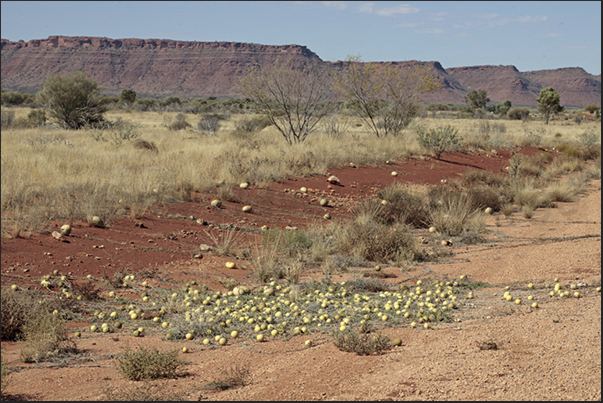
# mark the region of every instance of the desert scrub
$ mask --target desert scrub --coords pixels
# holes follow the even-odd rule
[[[416,228],[424,228],[428,226],[429,216],[429,211],[425,195],[418,187],[407,186],[396,182],[380,191],[378,197],[387,202],[384,206],[382,216],[387,224],[400,223],[411,225]]]
[[[418,141],[420,145],[429,151],[439,160],[442,153],[448,151],[453,151],[458,145],[461,140],[458,134],[458,130],[450,125],[429,129],[420,126],[415,129],[418,137]]]
[[[358,355],[367,355],[380,354],[392,348],[393,345],[389,337],[377,334],[365,333],[361,329],[357,332],[347,330],[345,331],[336,330],[331,333],[331,337],[334,345],[340,350],[346,352],[352,352]]]
[[[436,231],[443,234],[454,235],[462,234],[468,222],[478,211],[473,205],[472,197],[459,189],[448,189],[440,187],[439,188],[433,187],[429,194],[431,206],[430,213],[430,225],[436,228]]]
[[[355,221],[343,229],[342,233],[338,240],[339,250],[344,253],[348,253],[364,260],[373,261],[383,263],[394,262],[402,260],[416,260],[420,258],[421,254],[417,247],[415,239],[411,236],[409,226],[402,224],[397,224],[390,226],[383,225],[376,222],[361,222]]]
[[[24,344],[20,352],[20,358],[25,362],[37,362],[54,357],[58,357],[68,354],[76,354],[78,350],[74,342],[68,338],[66,331],[64,327],[64,322],[56,312],[50,312],[44,308],[42,308],[29,313],[23,327],[23,332]]]
[[[23,334],[23,330],[28,317],[42,308],[40,304],[35,299],[33,295],[24,291],[14,291],[9,287],[2,287],[1,294],[1,339],[6,340],[15,341]]]
[[[209,390],[222,391],[234,388],[245,386],[250,382],[250,372],[248,364],[238,365],[240,364],[235,364],[224,370],[224,373],[222,377],[207,383],[204,387]]]
[[[135,351],[126,346],[125,352],[120,355],[118,359],[117,369],[126,379],[135,381],[146,380],[152,380],[162,378],[174,378],[180,375],[180,368],[183,362],[178,359],[178,350],[174,350],[167,352],[161,352],[157,349],[150,349],[140,345]]]

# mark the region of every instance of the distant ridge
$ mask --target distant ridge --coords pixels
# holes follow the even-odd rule
[[[294,44],[277,46],[237,42],[202,42],[159,39],[116,39],[93,37],[50,36],[46,39],[13,42],[5,39],[1,39],[1,87],[6,91],[38,92],[49,75],[67,73],[74,70],[85,70],[100,84],[106,94],[117,95],[124,89],[133,89],[141,97],[163,97],[167,96],[192,97],[240,97],[237,87],[238,81],[249,65],[273,63],[277,57],[302,66],[313,59],[333,68],[344,66],[346,62],[326,62],[306,47]],[[463,104],[465,94],[474,89],[484,89],[492,101],[497,103],[508,99],[516,106],[534,106],[541,89],[551,85],[560,95],[562,105],[581,107],[591,104],[601,105],[601,76],[589,74],[580,67],[521,72],[514,66],[476,66],[445,68],[437,61],[391,61],[404,66],[419,64],[430,66],[442,85],[442,89],[425,97],[424,102]]]

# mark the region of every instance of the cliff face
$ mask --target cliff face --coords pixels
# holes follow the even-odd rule
[[[192,97],[241,97],[237,89],[238,80],[248,67],[254,64],[271,64],[277,59],[302,65],[311,60],[322,62],[320,58],[306,47],[297,45],[274,46],[234,42],[192,42],[155,39],[112,39],[108,38],[52,36],[46,39],[14,42],[1,39],[1,83],[4,91],[40,92],[47,76],[78,70],[85,71],[102,86],[104,93],[117,95],[124,89],[133,89],[141,97],[162,97],[169,96]],[[430,67],[442,85],[442,89],[425,97],[426,102],[464,104],[464,94],[473,89],[485,89],[493,102],[501,102],[508,98],[514,105],[535,105],[540,89],[551,86],[560,93],[562,105],[579,106],[601,103],[601,79],[586,72],[580,68],[568,68],[520,73],[514,66],[477,66],[444,69],[439,62],[391,62],[405,66],[419,63]],[[345,62],[323,62],[334,69],[343,66]]]
[[[104,93],[118,95],[122,89],[133,89],[140,96],[164,97],[173,95],[182,97],[207,96],[232,97],[241,95],[235,90],[238,79],[249,66],[258,63],[273,63],[277,57],[284,61],[289,60],[295,63],[304,63],[311,59],[321,59],[305,47],[296,45],[274,46],[228,42],[190,42],[150,39],[119,39],[76,37],[55,37],[44,40],[34,40],[27,42],[11,42],[1,39],[2,68],[1,77],[3,89],[36,92],[42,89],[46,76],[78,70],[85,71],[103,87]]]

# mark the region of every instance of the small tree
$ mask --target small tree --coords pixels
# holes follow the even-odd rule
[[[47,77],[43,89],[38,95],[39,102],[49,109],[50,118],[55,120],[62,127],[68,129],[80,129],[88,125],[97,123],[103,121],[103,113],[107,110],[101,101],[100,89],[95,81],[89,78],[86,72],[74,72],[67,76],[55,75]]]
[[[123,89],[120,95],[120,101],[125,104],[131,105],[132,104],[136,101],[136,97],[137,95],[135,91],[130,89]]]
[[[504,100],[502,104],[497,104],[495,107],[495,111],[498,115],[505,116],[512,106],[511,102],[508,100]]]
[[[560,96],[552,87],[548,87],[540,91],[540,96],[536,100],[538,104],[538,111],[544,116],[545,120],[545,124],[548,124],[551,115],[555,115],[563,111],[564,109],[560,104]]]
[[[473,90],[466,94],[464,98],[466,103],[471,107],[475,109],[483,109],[490,100],[487,96],[487,91],[480,89],[478,90]]]
[[[274,125],[289,144],[303,142],[309,134],[315,130],[319,122],[335,108],[335,104],[329,101],[332,95],[331,74],[317,61],[310,62],[302,70],[296,69],[289,63],[284,63],[277,60],[273,65],[265,68],[256,65],[249,70],[248,74],[241,79],[239,88],[242,93],[253,102],[257,110],[266,117]]]
[[[335,88],[348,102],[351,107],[356,110],[364,121],[378,137],[384,137],[390,134],[396,136],[408,125],[418,112],[417,103],[419,95],[439,89],[441,85],[436,81],[435,77],[427,66],[414,65],[404,67],[396,64],[362,63],[360,56],[347,56],[348,65],[343,67],[337,77]]]

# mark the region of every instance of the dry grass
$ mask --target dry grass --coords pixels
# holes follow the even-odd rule
[[[102,400],[109,401],[186,401],[187,399],[184,393],[170,390],[168,385],[164,382],[159,382],[143,381],[143,385],[133,384],[125,387],[112,387],[108,386],[103,388],[102,393],[106,397]]]
[[[250,372],[248,364],[239,365],[235,364],[224,371],[224,375],[220,378],[210,382],[205,385],[206,389],[217,391],[222,391],[239,387],[246,386],[250,380]]]
[[[323,130],[312,134],[304,143],[292,146],[286,144],[274,127],[269,126],[251,135],[240,130],[244,120],[258,118],[253,115],[234,115],[220,122],[221,126],[216,136],[198,136],[192,128],[170,132],[164,125],[165,119],[175,120],[177,112],[132,112],[111,110],[106,115],[107,120],[116,121],[121,118],[136,125],[145,138],[135,140],[130,146],[116,147],[110,142],[96,140],[92,132],[59,130],[46,128],[6,129],[1,132],[1,204],[3,219],[9,212],[26,219],[18,223],[14,220],[7,226],[3,221],[3,234],[48,230],[48,219],[85,220],[88,215],[99,215],[108,226],[113,219],[128,214],[138,218],[155,202],[190,201],[192,191],[215,192],[217,182],[226,184],[219,192],[227,192],[227,187],[246,181],[261,186],[290,177],[325,173],[328,168],[350,162],[357,164],[374,165],[383,161],[420,153],[414,129],[418,124],[428,128],[450,125],[459,130],[466,142],[479,140],[481,148],[517,144],[527,131],[545,133],[539,141],[542,146],[552,147],[563,142],[580,148],[580,136],[586,130],[600,136],[600,125],[591,122],[578,125],[552,121],[543,132],[543,122],[504,121],[505,130],[489,131],[487,139],[483,139],[484,131],[475,119],[417,119],[408,129],[403,141],[394,137],[378,139],[353,117],[348,128],[341,136],[330,136]],[[555,164],[558,173],[580,170],[583,162],[566,160]],[[30,108],[11,108],[17,118],[28,116]],[[58,141],[38,141],[50,137]]]

